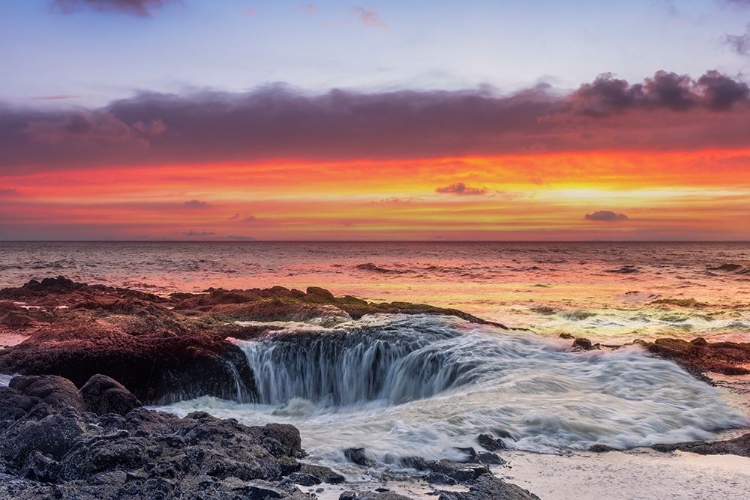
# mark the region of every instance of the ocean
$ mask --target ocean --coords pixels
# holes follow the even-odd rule
[[[30,279],[62,275],[77,281],[127,287],[163,295],[178,291],[199,292],[210,288],[325,287],[336,295],[353,295],[371,301],[407,301],[454,308],[509,326],[510,330],[470,323],[451,317],[415,316],[367,316],[357,321],[285,322],[276,336],[258,341],[238,341],[258,379],[259,400],[250,403],[205,397],[158,407],[182,416],[197,409],[252,425],[275,421],[298,426],[311,461],[335,467],[354,477],[363,472],[347,463],[343,449],[361,446],[380,472],[398,470],[401,457],[417,455],[432,459],[461,456],[460,447],[474,446],[480,433],[501,435],[513,453],[531,452],[557,456],[583,452],[596,444],[627,450],[652,444],[727,437],[750,426],[747,378],[740,377],[715,388],[694,378],[676,364],[650,355],[637,346],[609,349],[639,339],[670,337],[750,342],[750,243],[516,243],[208,242],[168,243],[143,242],[51,243],[0,243],[0,286],[19,286]],[[606,347],[590,352],[569,352],[571,341],[559,338],[562,333],[585,337]],[[735,464],[718,472],[708,490],[737,475]],[[609,498],[629,498],[625,489]],[[638,455],[627,455],[640,466]]]
[[[163,295],[176,291],[199,292],[209,288],[261,288],[276,285],[304,289],[309,286],[327,287],[336,295],[353,295],[372,301],[408,301],[455,308],[548,338],[568,333],[597,341],[619,343],[666,336],[747,341],[750,337],[750,243],[576,243],[346,242],[0,242],[0,286],[18,286],[33,278],[64,275],[77,281],[127,287]]]

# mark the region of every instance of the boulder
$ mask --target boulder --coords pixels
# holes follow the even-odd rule
[[[136,397],[121,384],[115,380],[105,375],[100,374],[96,374],[87,381],[81,388],[79,392],[84,402],[86,410],[98,414],[115,413],[124,415],[136,408],[142,406]]]

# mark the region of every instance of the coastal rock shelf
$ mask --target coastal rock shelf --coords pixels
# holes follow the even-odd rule
[[[475,323],[504,327],[456,310],[399,302],[377,304],[351,297],[335,297],[326,289],[311,287],[305,292],[278,287],[268,289],[234,290],[210,289],[204,294],[178,293],[165,297],[124,289],[78,283],[63,277],[27,282],[23,287],[0,289],[0,323],[5,330],[29,335],[28,339],[19,345],[0,351],[0,373],[53,374],[68,378],[79,386],[98,373],[112,376],[147,404],[161,404],[206,395],[241,401],[253,400],[256,394],[255,381],[243,352],[226,338],[251,339],[280,327],[269,325],[240,326],[236,322],[302,321],[316,318],[331,323],[360,318],[367,314],[426,314],[454,316]]]

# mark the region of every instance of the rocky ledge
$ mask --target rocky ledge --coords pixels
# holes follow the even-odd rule
[[[343,476],[328,468],[299,462],[305,455],[298,430],[291,425],[271,424],[260,427],[248,427],[231,420],[221,420],[202,412],[195,412],[183,418],[146,409],[126,388],[111,378],[97,374],[79,389],[69,380],[56,376],[17,376],[7,386],[0,389],[0,498],[19,499],[133,500],[138,499],[280,499],[299,500],[316,498],[301,491],[297,485],[310,486],[345,482]],[[442,484],[463,484],[465,492],[433,492],[441,500],[533,499],[537,497],[490,474],[489,468],[445,461],[435,462],[413,459],[418,470],[425,470],[446,481],[430,480]],[[410,500],[405,496],[386,491],[356,492],[347,490],[339,496],[345,500]]]
[[[232,290],[210,289],[201,294],[177,293],[164,297],[126,289],[78,283],[63,277],[28,282],[21,287],[0,289],[0,331],[30,335],[22,344],[0,351],[0,373],[49,374],[63,376],[79,386],[98,373],[115,378],[145,403],[165,403],[206,395],[241,401],[251,400],[255,391],[254,379],[241,350],[227,338],[251,339],[279,327],[270,324],[238,325],[236,321],[257,322],[317,320],[325,325],[360,318],[367,314],[428,314],[451,315],[476,323],[489,323],[481,319],[457,310],[403,302],[373,303],[349,296],[336,297],[324,288],[310,287],[306,292],[277,286],[269,289]]]

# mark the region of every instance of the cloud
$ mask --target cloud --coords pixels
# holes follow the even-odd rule
[[[247,8],[243,10],[243,13],[250,16],[256,16],[257,14],[257,10],[253,8]]]
[[[736,53],[743,56],[750,56],[750,23],[746,28],[745,34],[738,35],[726,34],[723,38],[723,43]],[[749,6],[750,2],[748,2]]]
[[[257,239],[256,238],[248,236],[234,235],[228,235],[227,234],[226,239],[230,240],[241,241],[254,241]]]
[[[3,189],[0,189],[0,197],[13,197],[18,195],[19,194],[17,190],[12,188],[7,188]]]
[[[192,230],[181,234],[182,234],[189,237],[207,237],[216,236],[216,233],[212,232],[204,231],[194,231]]]
[[[735,103],[748,102],[749,92],[747,83],[735,80],[716,71],[709,71],[695,81],[688,76],[659,70],[652,78],[647,78],[644,83],[630,84],[624,80],[614,78],[610,73],[601,74],[591,83],[584,84],[572,94],[569,100],[572,107],[578,113],[591,116],[604,116],[636,109],[666,109],[674,111],[687,111],[694,108],[708,108],[714,110],[729,110]]]
[[[251,215],[252,216],[244,217],[246,218],[242,219],[242,222],[247,223],[252,223],[257,222],[257,218],[256,217]]]
[[[195,210],[203,210],[212,208],[212,205],[206,202],[197,200],[191,200],[183,203],[182,206],[183,208]]]
[[[367,10],[361,7],[355,7],[351,9],[350,13],[358,18],[363,25],[371,27],[377,27],[383,29],[387,29],[389,28],[388,24],[383,21],[375,10]]]
[[[746,132],[750,127],[750,95],[746,82],[711,70],[697,79],[662,71],[643,82],[633,84],[606,74],[566,95],[546,87],[535,87],[504,96],[488,88],[453,91],[405,90],[366,93],[335,89],[321,94],[311,94],[277,84],[242,93],[200,92],[187,95],[144,93],[95,109],[67,109],[0,105],[0,171],[17,169],[56,170],[111,165],[185,165],[212,162],[259,162],[271,160],[334,161],[430,158],[529,154],[530,150],[552,154],[565,151],[622,150],[678,150],[704,148],[747,148],[750,144]]]
[[[629,219],[625,214],[615,212],[607,210],[603,210],[601,211],[597,211],[593,213],[587,213],[584,218],[584,220],[602,222],[618,222],[625,221]]]
[[[35,96],[30,98],[30,100],[41,101],[54,101],[63,100],[76,99],[80,97],[76,95],[67,95],[62,94],[58,95],[53,95]]]
[[[318,7],[313,3],[305,3],[297,4],[295,7],[296,10],[308,15],[315,15],[319,13]]]
[[[483,195],[487,193],[487,189],[483,188],[470,187],[461,182],[457,183],[451,184],[450,185],[436,188],[436,192],[445,194],[466,195]]]
[[[90,10],[102,13],[121,13],[133,15],[139,17],[150,17],[163,8],[167,3],[181,2],[181,0],[52,0],[51,5],[61,12],[67,14],[73,13],[85,10]]]
[[[61,118],[29,122],[24,131],[35,142],[51,144],[58,144],[67,142],[80,143],[102,142],[109,143],[121,143],[133,141],[142,141],[151,136],[161,135],[166,129],[162,120],[153,120],[149,122],[137,121],[130,127],[111,113],[104,111],[93,111],[91,112],[75,112],[59,117]]]

